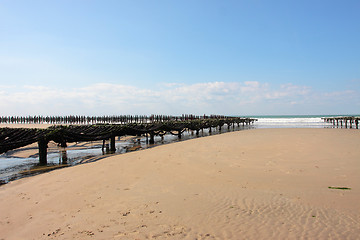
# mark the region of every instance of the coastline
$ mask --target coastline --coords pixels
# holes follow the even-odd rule
[[[360,133],[354,129],[256,129],[227,133],[163,145],[143,151],[111,156],[100,161],[58,170],[32,177],[15,181],[0,187],[0,238],[9,239],[29,238],[34,239],[137,239],[153,238],[184,239],[232,239],[327,238],[356,238],[360,233],[358,228],[360,221],[360,178],[358,174],[360,169],[358,144],[360,140]],[[349,187],[349,190],[329,189],[329,187]]]

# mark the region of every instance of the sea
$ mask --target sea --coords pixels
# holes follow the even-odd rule
[[[224,127],[222,131],[214,130],[210,133],[205,129],[198,137],[190,132],[184,132],[181,141],[193,138],[206,136],[224,133],[230,131],[239,131],[251,129],[274,128],[333,128],[338,127],[326,122],[321,118],[340,116],[338,115],[266,115],[254,116],[241,116],[258,119],[253,124],[249,125],[241,126],[229,129]],[[0,155],[0,185],[21,178],[38,174],[44,172],[44,166],[38,166],[38,156],[36,155],[26,158],[14,157],[6,153]],[[66,149],[66,160],[65,164],[63,160],[64,155],[60,148],[58,152],[54,152],[48,153],[48,169],[51,170],[60,167],[70,166],[98,160],[106,156],[108,153],[104,152],[101,144],[90,144],[90,147],[70,149]],[[163,138],[155,137],[155,144],[149,145],[144,138],[135,138],[125,141],[117,141],[116,146],[117,150],[115,154],[121,154],[135,150],[139,150],[179,141],[179,139],[175,136],[168,134]],[[341,115],[342,116],[360,116],[358,115]],[[41,168],[41,171],[37,171],[37,168]]]
[[[325,122],[322,118],[326,117],[347,116],[351,115],[261,115],[257,116],[247,116],[249,117],[259,119],[254,125],[255,128],[329,128],[334,127],[333,125]]]

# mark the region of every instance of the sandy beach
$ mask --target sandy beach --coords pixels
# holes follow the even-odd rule
[[[352,129],[255,129],[228,133],[174,143],[140,151],[109,157],[100,161],[57,170],[36,176],[14,181],[0,187],[0,239],[204,239],[359,239],[360,232],[360,131]]]

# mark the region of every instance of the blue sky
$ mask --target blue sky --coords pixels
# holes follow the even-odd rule
[[[60,115],[79,114],[83,115],[124,114],[180,114],[185,113],[202,114],[251,115],[280,114],[360,114],[360,1],[335,1],[331,0],[293,1],[169,1],[130,0],[126,1],[38,1],[0,0],[0,115]]]

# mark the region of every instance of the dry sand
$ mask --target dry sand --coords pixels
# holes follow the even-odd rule
[[[165,145],[150,149],[110,157],[97,162],[58,170],[29,178],[15,181],[0,187],[0,239],[360,239],[360,131],[347,129],[257,129],[229,133]],[[331,189],[327,187],[347,187],[351,190]]]

